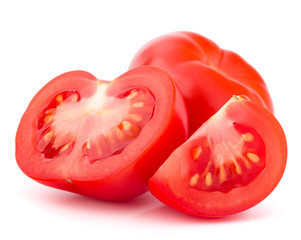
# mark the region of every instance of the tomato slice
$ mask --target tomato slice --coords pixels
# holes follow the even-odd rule
[[[285,135],[280,125],[273,115],[262,107],[251,102],[246,98],[239,96],[234,96],[214,115],[189,138],[185,143],[175,150],[149,181],[151,193],[165,204],[178,210],[196,216],[215,217],[233,214],[247,209],[257,204],[270,194],[277,185],[284,172],[287,156],[287,147]]]
[[[130,198],[143,193],[148,190],[148,180],[173,150],[187,139],[187,115],[185,106],[182,98],[168,74],[158,68],[146,66],[134,69],[124,74],[111,82],[98,80],[91,74],[81,71],[68,72],[57,77],[51,81],[38,92],[29,105],[21,120],[16,137],[16,159],[19,166],[26,175],[43,184],[96,198],[108,200],[118,200]]]
[[[233,52],[221,48],[211,40],[193,32],[174,32],[154,39],[144,45],[135,55],[130,65],[131,68],[143,65],[151,65],[160,67],[169,73],[179,88],[184,98],[187,107],[189,118],[189,135],[191,135],[206,121],[214,114],[234,95],[245,95],[254,102],[260,104],[273,113],[273,104],[266,85],[264,81],[257,71],[239,55]]]

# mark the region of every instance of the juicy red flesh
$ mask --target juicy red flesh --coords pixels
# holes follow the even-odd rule
[[[101,106],[98,110],[93,109],[90,113],[89,108],[85,109],[85,112],[80,119],[74,119],[74,121],[83,121],[84,128],[87,132],[85,141],[77,139],[77,135],[66,130],[63,137],[61,136],[57,140],[57,134],[53,125],[54,117],[59,108],[64,109],[62,103],[66,104],[70,103],[75,104],[81,100],[78,92],[74,91],[65,91],[60,93],[53,97],[47,106],[41,113],[37,121],[37,150],[47,159],[51,159],[62,154],[69,154],[72,150],[75,144],[82,144],[79,150],[83,160],[84,158],[91,163],[121,153],[125,147],[133,141],[139,134],[146,123],[152,118],[154,110],[154,99],[152,95],[147,89],[138,88],[128,90],[114,97],[109,98],[106,106],[102,110]],[[97,127],[91,130],[91,123],[94,123],[102,118],[103,114],[111,114],[109,118],[119,119],[117,124],[106,129],[105,125],[95,123]],[[117,101],[129,108],[128,115],[118,116],[118,112],[115,112],[118,107]],[[73,113],[68,111],[66,114],[69,118],[73,116]],[[92,138],[89,138],[89,131],[93,131]],[[89,121],[92,117],[95,121]],[[76,113],[81,112],[80,108]],[[103,129],[107,130],[104,134]],[[106,113],[110,111],[114,113]],[[112,100],[114,98],[117,100]]]
[[[53,120],[53,116],[58,106],[64,102],[76,102],[80,100],[80,94],[76,91],[65,91],[58,94],[51,100],[46,108],[42,112],[37,122],[37,130],[38,128],[37,137],[38,135],[37,144],[37,150],[44,155],[45,159],[51,159],[58,155],[61,151],[65,153],[69,153],[72,149],[74,141],[67,143],[62,144],[58,147],[52,147],[55,139],[52,133],[51,124]]]
[[[238,145],[234,145],[230,142],[222,142],[214,143],[214,139],[208,139],[204,137],[198,140],[196,145],[191,149],[195,149],[191,152],[192,160],[190,161],[189,174],[184,174],[184,178],[188,178],[188,184],[195,189],[205,191],[216,191],[227,192],[234,188],[245,186],[249,184],[265,167],[266,162],[265,157],[265,149],[263,140],[255,130],[248,126],[237,123],[233,123],[233,128],[240,134],[241,138]],[[224,146],[230,149],[227,153],[231,150],[231,154],[224,156],[220,155],[212,150],[214,144]],[[196,154],[197,148],[202,149],[201,153],[197,154],[197,158],[193,158]]]

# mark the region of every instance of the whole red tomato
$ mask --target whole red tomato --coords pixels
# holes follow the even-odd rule
[[[21,120],[16,135],[16,159],[19,166],[24,173],[36,181],[46,185],[96,198],[108,200],[119,200],[134,197],[147,191],[149,179],[174,149],[187,139],[187,115],[184,101],[169,75],[156,67],[144,66],[129,71],[111,82],[102,81],[97,79],[92,75],[83,71],[74,71],[63,74],[52,80],[39,91],[30,103]]]
[[[257,71],[236,53],[226,50],[220,48],[212,41],[202,36],[192,32],[177,32],[165,35],[152,40],[141,48],[131,62],[130,69],[142,65],[153,65],[161,68],[169,73],[178,86],[184,98],[188,110],[190,135],[196,130],[211,116],[215,113],[234,95],[245,95],[249,97],[252,102],[260,104],[273,113],[273,105],[266,85]]]

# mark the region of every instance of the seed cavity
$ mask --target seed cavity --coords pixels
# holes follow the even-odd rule
[[[192,149],[191,154],[191,158],[183,160],[181,163],[182,168],[181,175],[187,182],[190,186],[202,191],[214,191],[227,192],[232,189],[245,186],[251,182],[265,167],[266,163],[265,158],[265,145],[260,135],[255,130],[248,126],[238,123],[233,124],[234,128],[227,129],[227,134],[221,134],[216,129],[216,124],[212,124],[209,129],[207,124],[205,131],[206,137],[203,136],[198,138],[193,139],[195,145]]]
[[[43,154],[46,159],[51,159],[56,157],[61,154],[69,153],[72,151],[77,151],[83,156],[80,156],[81,161],[90,161],[90,163],[121,153],[139,134],[147,123],[153,117],[155,101],[148,89],[142,88],[127,90],[117,96],[107,95],[108,84],[99,83],[96,90],[92,96],[81,98],[80,94],[75,90],[70,90],[61,92],[49,99],[49,103],[41,112],[37,120],[37,137],[36,142],[39,153]]]

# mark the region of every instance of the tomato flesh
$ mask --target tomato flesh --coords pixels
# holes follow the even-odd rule
[[[39,153],[44,154],[45,159],[51,159],[61,154],[68,154],[72,151],[78,152],[83,161],[88,161],[91,163],[121,152],[123,148],[133,141],[151,118],[154,110],[154,99],[147,89],[134,89],[121,94],[118,96],[106,96],[107,83],[99,82],[98,88],[93,95],[88,98],[80,98],[77,92],[67,91],[58,94],[51,100],[49,105],[43,111],[38,121],[37,145]]]
[[[216,191],[227,192],[234,188],[244,186],[251,182],[265,167],[265,149],[263,141],[257,132],[248,126],[245,126],[238,123],[224,123],[225,129],[220,129],[216,132],[217,123],[214,121],[207,124],[204,136],[199,135],[199,139],[191,141],[191,159],[183,158],[181,163],[182,169],[181,176],[190,186],[198,190],[207,191]]]
[[[214,217],[225,216],[243,211],[257,204],[270,194],[277,185],[284,172],[287,156],[287,147],[285,135],[279,123],[271,113],[259,105],[255,104],[240,96],[235,96],[221,109],[206,122],[182,145],[174,151],[149,181],[151,193],[165,204],[182,212],[196,216]]]

